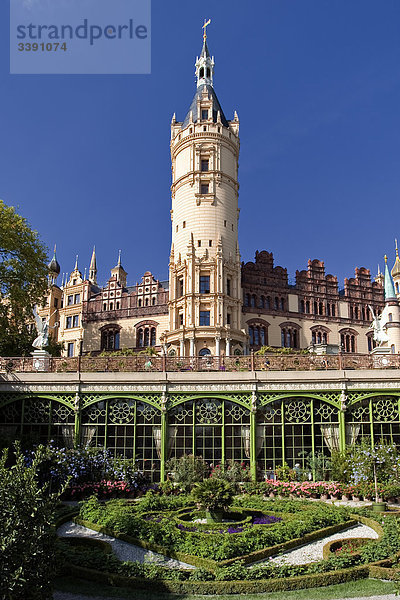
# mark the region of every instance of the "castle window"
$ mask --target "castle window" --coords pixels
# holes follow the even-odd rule
[[[372,333],[368,335],[367,334],[368,351],[370,352],[375,348],[377,344],[373,337],[373,335]]]
[[[209,193],[209,184],[207,183],[202,183],[200,187],[200,193],[203,195],[205,195]]]
[[[301,300],[300,303],[300,312],[303,313],[305,312],[305,304],[304,300]]]
[[[153,328],[151,328],[151,333],[150,344],[151,346],[155,346],[156,344],[156,330],[153,326]]]
[[[119,310],[120,308],[120,302],[117,301],[116,304],[116,309]]]
[[[198,240],[198,247],[201,247],[201,240]]]
[[[269,309],[271,308],[271,297],[269,296],[267,296],[266,301],[266,308]]]
[[[211,72],[210,73],[210,69],[208,66],[206,70],[207,78],[210,78]]]
[[[332,304],[331,307],[331,312],[333,317],[337,316],[336,315],[336,309],[335,304]]]
[[[219,126],[217,129],[218,133],[221,133],[221,129]]]
[[[68,306],[73,304],[73,297],[74,299],[73,295],[69,295],[67,300],[67,304]]]
[[[202,172],[206,172],[209,171],[209,160],[207,159],[202,159],[201,162],[201,170]]]
[[[227,221],[225,219],[224,221],[224,227],[228,226],[227,225]]]
[[[389,313],[388,316],[388,321],[391,322],[393,321],[393,317],[392,313]]]
[[[141,307],[142,307],[142,301],[141,297],[138,301],[138,306]]]
[[[274,305],[275,310],[279,310],[279,299],[280,298],[276,297],[275,296]]]
[[[187,227],[186,226],[186,221],[183,221],[183,228]]]
[[[103,310],[106,311],[107,309],[107,305],[105,302],[103,305]]]
[[[203,109],[201,112],[201,119],[203,120],[207,120],[208,118],[209,113],[208,109]]]
[[[281,347],[299,348],[299,328],[297,324],[291,323],[285,323],[281,325]]]
[[[79,315],[74,315],[73,318],[73,327],[75,328],[79,327]]]
[[[260,297],[259,306],[260,308],[264,308],[265,306],[265,298],[263,295]]]
[[[152,305],[154,306],[156,303],[156,299],[154,296],[152,299]]]
[[[178,225],[176,225],[176,232],[178,232]]]
[[[357,335],[355,331],[350,329],[345,329],[340,332],[340,338],[341,348],[343,352],[350,353],[356,353],[356,335]]]
[[[248,307],[249,305],[250,307],[250,294],[245,294],[244,301],[244,305]]]
[[[304,311],[308,314],[310,314],[310,302],[308,301],[306,301],[306,311]]]
[[[145,301],[145,306],[147,307],[149,304],[149,300],[147,297]]]
[[[149,330],[147,327],[144,332],[144,346],[147,347],[149,346],[150,334]]]
[[[203,131],[207,131],[207,126],[203,126]]]
[[[210,277],[209,275],[205,276],[201,275],[200,278],[200,294],[209,294],[210,292]]]
[[[226,293],[229,297],[231,294],[231,280],[228,278],[227,277],[226,284]]]
[[[201,67],[199,73],[199,77],[202,78],[204,77],[204,69],[205,68]]]
[[[226,321],[227,325],[230,325],[231,323],[231,314],[229,313],[227,313],[226,317]]]
[[[54,308],[57,308],[58,306],[58,298],[54,298]]]
[[[183,326],[184,320],[183,313],[180,313],[179,316],[179,325],[182,326]]]
[[[141,329],[140,328],[137,334],[137,343],[138,347],[143,347],[143,330]]]
[[[101,332],[101,350],[111,351],[112,350],[118,350],[120,346],[120,331],[118,327],[113,326],[109,327],[105,327]]]
[[[251,297],[251,307],[256,307],[256,296],[253,294]]]
[[[212,240],[209,240],[209,247],[212,247]]]
[[[355,319],[359,319],[359,310],[357,306],[356,305],[354,312]]]
[[[318,304],[315,300],[314,305],[314,314],[318,314]]]
[[[280,307],[282,311],[285,309],[285,305],[284,298],[281,298],[280,303]]]
[[[75,343],[72,342],[68,343],[67,354],[68,357],[73,357],[74,355],[74,344]]]
[[[178,281],[178,297],[182,297],[184,294],[184,283],[183,278],[180,278]]]
[[[66,321],[66,329],[68,329],[72,328],[72,316],[67,316]]]
[[[391,345],[391,354],[395,354],[395,345]]]
[[[210,311],[200,311],[200,323],[199,321],[200,326],[209,326],[210,324]]]

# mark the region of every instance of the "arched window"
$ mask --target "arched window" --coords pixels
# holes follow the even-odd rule
[[[300,329],[298,325],[294,323],[282,323],[281,326],[281,343],[282,347],[293,348],[299,348],[299,329]]]
[[[151,333],[150,344],[151,346],[155,346],[156,344],[156,330],[153,326],[153,328],[151,328]]]
[[[154,296],[152,299],[152,305],[154,306],[156,303],[156,299]]]
[[[149,334],[149,330],[147,327],[144,331],[144,347],[148,347],[149,345],[149,339],[150,341]]]
[[[345,329],[340,331],[340,338],[341,348],[343,352],[350,353],[356,353],[356,336],[358,335],[356,331],[351,329]]]
[[[250,326],[249,329],[249,342],[251,346],[254,345],[254,330],[253,326]]]
[[[359,319],[359,309],[357,305],[354,310],[354,315],[355,319]]]
[[[305,311],[308,315],[310,312],[310,302],[308,301],[306,301],[306,311]]]
[[[265,306],[265,298],[263,295],[260,297],[259,306],[260,308],[264,308]]]
[[[330,305],[331,304],[327,303],[327,316],[330,316],[331,314],[331,310]]]
[[[245,294],[245,306],[250,306],[250,294],[246,293],[248,294]]]
[[[249,342],[250,346],[258,347],[258,348],[267,344],[267,334],[269,323],[262,319],[252,319],[248,324]]]
[[[281,298],[280,301],[280,307],[283,312],[285,309],[285,302],[284,298]]]
[[[101,331],[101,350],[111,351],[114,350],[118,350],[120,346],[120,328],[116,326],[105,326]]]
[[[143,329],[139,329],[137,335],[137,346],[139,347],[143,347]]]
[[[300,312],[303,313],[305,312],[305,304],[304,300],[301,300],[300,303]]]
[[[142,307],[142,301],[141,297],[138,301],[138,306],[141,307]]]
[[[367,337],[368,351],[370,352],[375,348],[377,344],[374,338],[372,333],[368,334]]]
[[[266,299],[266,308],[269,309],[271,308],[271,298],[269,295]]]
[[[253,294],[251,297],[251,307],[256,307],[256,296]]]
[[[314,314],[318,314],[318,304],[315,300],[314,305]]]
[[[319,315],[323,315],[323,303],[321,302],[319,302]]]
[[[275,297],[274,302],[274,306],[275,310],[279,310],[279,298],[277,297]]]
[[[334,318],[336,315],[336,309],[335,304],[332,304],[331,307],[331,313]]]
[[[147,297],[145,301],[145,306],[148,306],[149,304],[149,300]]]

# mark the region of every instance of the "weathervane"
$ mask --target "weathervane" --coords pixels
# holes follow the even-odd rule
[[[203,37],[204,42],[205,42],[207,37],[206,30],[207,26],[211,23],[211,19],[206,20],[205,18],[204,23],[204,25],[202,26],[204,30]]]

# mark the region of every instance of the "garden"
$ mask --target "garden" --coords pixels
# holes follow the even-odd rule
[[[67,576],[108,585],[144,589],[150,584],[154,591],[189,594],[250,593],[320,587],[368,578],[396,579],[400,570],[400,514],[396,502],[400,496],[399,455],[394,445],[379,444],[372,448],[364,442],[331,459],[331,472],[339,477],[334,481],[310,481],[305,472],[282,465],[272,479],[256,482],[250,481],[247,466],[231,462],[210,469],[201,457],[185,455],[168,462],[169,480],[157,485],[149,483],[132,460],[121,459],[100,448],[62,449],[50,445],[23,452],[19,446],[3,454],[0,465],[0,507],[4,518],[1,524],[0,595],[8,600],[51,598],[54,579]]]

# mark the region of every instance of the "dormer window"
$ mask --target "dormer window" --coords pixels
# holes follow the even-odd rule
[[[201,119],[204,120],[208,120],[209,116],[209,112],[208,109],[202,109],[201,112]]]

